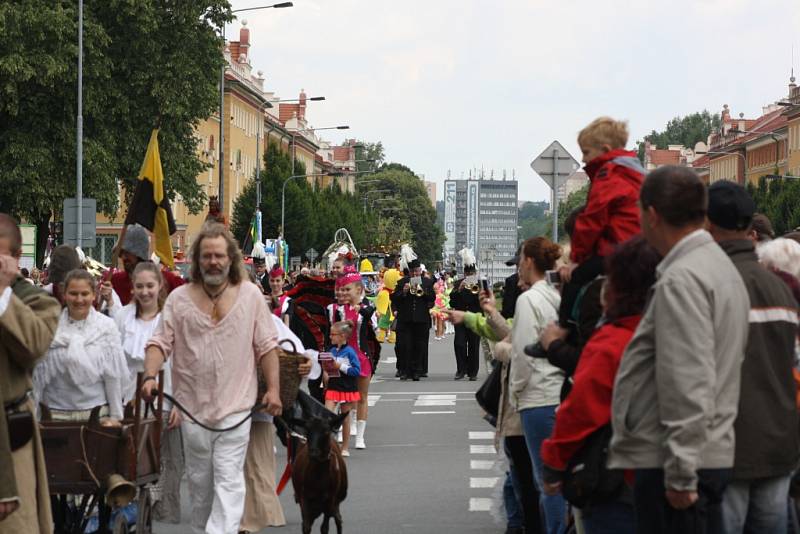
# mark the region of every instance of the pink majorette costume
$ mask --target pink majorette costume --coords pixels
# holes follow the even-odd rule
[[[271,295],[272,303],[272,313],[279,317],[283,317],[287,312],[289,307],[289,303],[291,299],[284,291],[280,296]],[[285,274],[284,270],[279,265],[275,265],[269,272],[269,278],[283,278]]]
[[[340,321],[349,320],[355,325],[348,343],[357,353],[360,364],[360,377],[371,377],[373,373],[372,364],[365,350],[366,345],[365,328],[376,329],[374,310],[370,305],[362,303],[357,306],[353,306],[349,304],[341,305],[335,303],[328,306],[330,324]],[[360,273],[353,271],[347,271],[353,267],[345,267],[345,273],[336,280],[336,288],[353,283],[361,283]]]

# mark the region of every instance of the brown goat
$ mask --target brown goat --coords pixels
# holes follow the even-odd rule
[[[347,468],[338,445],[334,440],[333,433],[340,427],[347,413],[332,418],[321,418],[313,416],[303,423],[306,429],[307,442],[298,449],[292,468],[292,481],[295,493],[295,501],[300,505],[303,524],[303,534],[310,534],[313,523],[319,515],[323,515],[320,533],[328,534],[330,517],[334,518],[338,534],[342,534],[342,519],[339,507],[340,503],[346,498],[348,486]]]

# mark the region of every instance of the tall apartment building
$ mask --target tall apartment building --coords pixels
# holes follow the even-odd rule
[[[518,183],[514,180],[445,180],[445,265],[455,264],[458,270],[462,270],[461,259],[457,252],[465,247],[472,248],[475,253],[480,273],[488,277],[493,284],[514,273],[515,267],[506,266],[504,262],[513,256],[517,248],[518,198]]]

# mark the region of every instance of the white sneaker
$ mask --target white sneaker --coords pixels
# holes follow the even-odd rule
[[[342,456],[345,457],[350,457],[350,455],[349,450],[342,450],[341,453]]]
[[[363,437],[357,437],[356,440],[355,448],[358,449],[366,449],[365,441]]]

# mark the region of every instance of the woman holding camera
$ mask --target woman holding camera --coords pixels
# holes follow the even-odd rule
[[[523,430],[533,466],[534,478],[539,488],[543,488],[543,464],[540,453],[541,444],[552,433],[564,373],[545,359],[528,357],[524,352],[525,346],[536,342],[547,324],[557,319],[560,302],[560,293],[545,280],[545,272],[554,268],[556,262],[561,256],[561,248],[544,237],[535,237],[523,242],[519,263],[520,284],[530,286],[517,300],[511,337],[513,348],[509,373],[509,392],[512,404],[520,414]],[[562,495],[540,496],[545,516],[547,534],[562,534],[565,530],[566,505]]]

